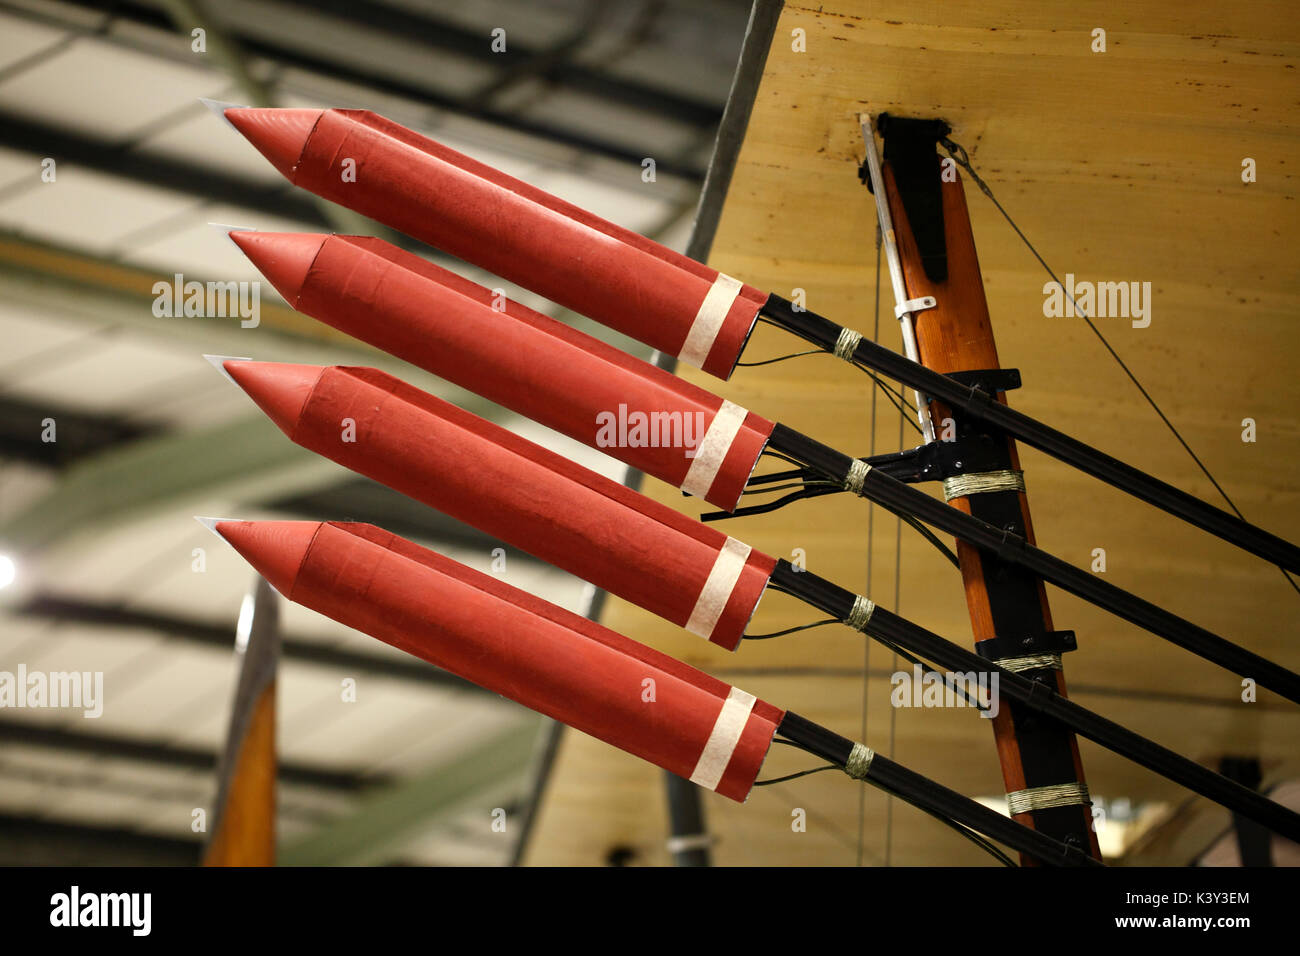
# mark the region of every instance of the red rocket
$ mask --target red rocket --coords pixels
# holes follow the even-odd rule
[[[283,596],[734,800],[745,800],[776,735],[931,813],[953,819],[1051,863],[1090,863],[1088,857],[894,763],[888,758],[602,626],[374,526],[352,523],[199,519],[228,542]]]
[[[493,292],[383,241],[365,237],[235,231],[229,235],[294,308],[486,398],[598,449],[729,511],[734,509],[774,426],[772,422],[538,312],[496,296]]]
[[[749,793],[784,711],[593,622],[369,524],[292,521],[204,520],[285,597],[730,798],[742,802]]]
[[[222,362],[224,369],[294,442],[584,579],[730,650],[735,650],[775,567],[776,560],[722,533],[378,370],[229,360]]]
[[[729,377],[768,296],[758,290],[474,160],[367,110],[231,108],[223,115],[292,183],[379,221],[725,379]]]

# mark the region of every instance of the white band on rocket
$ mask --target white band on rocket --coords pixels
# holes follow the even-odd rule
[[[680,489],[696,497],[705,498],[730,449],[732,444],[748,413],[746,409],[724,399],[696,449],[695,455]]]
[[[702,368],[728,313],[743,287],[741,282],[720,272],[703,299],[678,356],[681,360],[698,368]]]
[[[691,782],[711,790],[716,790],[739,742],[756,701],[755,697],[733,686],[721,709],[705,747],[690,778]]]
[[[685,626],[688,631],[708,639],[722,614],[751,552],[750,546],[728,536],[718,555]]]

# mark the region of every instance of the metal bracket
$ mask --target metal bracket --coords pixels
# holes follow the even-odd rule
[[[1057,654],[1062,654],[1077,650],[1077,639],[1074,630],[1047,631],[1041,630],[1041,617],[1037,631],[1032,628],[1032,618],[1026,618],[1031,627],[1024,635],[1008,634],[975,643],[975,649],[978,654],[986,659],[1000,659],[1008,656],[1008,651],[1014,648],[1015,652],[1023,656]]]
[[[895,317],[901,320],[905,315],[914,315],[920,311],[935,308],[938,300],[931,296],[924,296],[905,301],[895,306]]]
[[[980,430],[979,422],[971,423],[963,416],[954,414],[955,434],[951,440],[940,439],[915,448],[891,454],[874,456],[866,459],[871,466],[898,480],[908,483],[939,481],[955,475],[993,471],[1007,467],[1005,437]],[[990,396],[1021,387],[1020,370],[1012,369],[974,370],[950,373],[948,377]]]
[[[972,370],[947,373],[947,377],[961,384],[978,389],[991,395],[997,392],[1004,392],[1020,388],[1022,381],[1019,369],[1013,368]]]
[[[988,437],[973,434],[959,437],[952,441],[939,440],[894,454],[873,456],[866,459],[872,468],[906,483],[916,483],[941,480],[954,475],[995,470],[1005,453],[1005,446],[999,449],[996,442]]]

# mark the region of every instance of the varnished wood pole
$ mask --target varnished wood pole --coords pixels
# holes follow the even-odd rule
[[[934,297],[938,304],[915,315],[915,332],[921,365],[941,373],[1000,368],[962,183],[958,177],[941,184],[947,264],[947,279],[936,282],[928,278],[888,161],[884,165],[884,181],[909,298]],[[957,549],[974,638],[982,652],[997,649],[996,657],[1014,656],[1006,649],[1033,635],[999,633],[999,622],[1024,617],[1025,604],[1036,605],[1043,634],[1054,630],[1043,582],[1019,569],[1005,566],[959,539]],[[991,720],[1007,794],[1085,781],[1075,734],[1036,716],[1013,703]],[[1015,814],[1019,822],[1086,849],[1097,859],[1101,859],[1089,804],[1076,804]],[[1021,526],[1018,531],[1031,544],[1035,541],[1026,493],[1010,490],[953,498],[951,504],[962,511],[980,516],[1000,496],[1017,496]],[[1046,668],[1028,673],[1053,685],[1062,696],[1066,693],[1064,671]],[[953,411],[936,401],[930,407],[935,432],[942,436]],[[1020,469],[1015,442],[1005,438],[1010,469]]]
[[[276,674],[279,656],[278,596],[265,580],[258,577],[242,613],[235,647],[241,661],[237,689],[225,748],[218,767],[217,801],[209,821],[209,838],[203,857],[204,866],[271,866],[275,863],[277,754],[276,749]]]

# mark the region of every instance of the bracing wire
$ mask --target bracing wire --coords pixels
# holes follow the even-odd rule
[[[917,807],[924,813],[953,830],[998,860],[1002,865],[1012,868],[1018,868],[1018,864],[997,847],[994,842],[981,834],[937,812]],[[891,788],[885,787],[879,787],[887,792],[902,799],[901,795]]]
[[[899,515],[899,520],[896,525],[895,546],[895,563],[893,611],[898,614],[901,610],[902,556],[902,538],[903,516]],[[888,800],[886,808],[886,837],[885,858],[886,866],[892,865],[893,825],[894,800]],[[879,321],[879,299],[880,299],[883,238],[878,231],[877,244],[878,248],[876,266],[876,320]],[[891,706],[889,716],[889,752],[891,756],[896,753],[896,729],[898,709]],[[904,422],[915,425],[906,409],[899,405],[899,419],[898,442],[901,448],[904,437]],[[897,670],[898,648],[894,648],[895,652],[891,662],[891,670]],[[948,821],[952,826],[957,827],[954,822]]]
[[[853,366],[868,375],[893,405],[906,415],[907,411],[906,397],[901,390],[887,383],[872,370],[857,362],[851,362]],[[819,354],[832,355],[832,351],[828,349],[815,349],[755,362],[736,362],[738,366],[757,366],[770,364],[808,355]],[[780,324],[772,321],[760,313],[757,320],[784,329]],[[917,432],[921,433],[920,426],[908,417],[908,421]]]
[[[861,739],[866,740],[868,736],[868,720],[870,700],[870,658],[872,642],[864,640],[861,700]],[[875,227],[876,273],[874,300],[872,341],[878,341],[880,330],[880,266],[883,249],[883,237],[878,219]],[[874,563],[874,529],[876,509],[874,502],[868,501],[866,575],[864,594],[870,594],[872,590]],[[859,788],[858,827],[857,866],[863,866],[865,854],[866,788]],[[872,390],[869,447],[869,455],[875,456],[877,438],[876,433],[878,406],[878,391]]]
[[[941,553],[955,567],[960,570],[960,561],[957,555],[929,528],[914,516],[910,515],[899,515],[907,525],[915,530]]]
[[[968,706],[981,710],[987,709],[978,700],[971,697],[962,689],[957,688],[944,673],[939,671],[891,640],[878,635],[867,635],[910,663],[920,667],[923,673],[940,677],[944,686],[949,688],[961,696]],[[776,638],[795,633],[844,622],[835,618],[828,618],[811,623],[795,626],[774,632],[759,634],[743,634],[743,640],[763,640]],[[768,586],[787,594],[791,592],[772,584]]]
[[[932,674],[940,677],[945,687],[952,689],[955,693],[959,693],[969,706],[982,711],[988,709],[979,703],[978,699],[973,699],[963,690],[958,690],[943,673],[935,669],[897,644],[884,638],[873,635],[873,638],[883,645],[889,648],[895,653],[909,662],[920,667],[923,673],[928,675]]]
[[[918,434],[923,434],[919,424],[911,419],[906,401],[901,391],[888,386],[877,373],[857,361],[849,363],[855,368],[868,375],[883,392],[886,398],[900,413],[904,415],[907,422]]]
[[[1244,515],[1180,432],[1086,312],[1081,310],[1058,276],[996,197],[991,189],[975,170],[965,149],[947,136],[939,141],[948,152],[953,161],[966,170],[975,184],[991,202],[1053,281],[1070,299],[1076,313],[1080,316],[1197,466],[1240,520],[1246,520]],[[1300,587],[1284,567],[1279,566],[1279,570],[1293,590],[1300,595]]]
[[[948,827],[970,841],[995,858],[1005,866],[1016,868],[1017,864],[997,847],[995,843],[979,833],[938,812],[926,808],[916,807],[922,812]],[[753,786],[764,786],[783,782],[828,770],[843,770],[843,767],[832,764],[822,766],[763,781],[757,781]],[[872,785],[893,796],[903,799],[901,794],[876,780],[868,780]],[[791,746],[805,752],[810,752],[798,743],[779,737],[773,737],[773,743]]]

